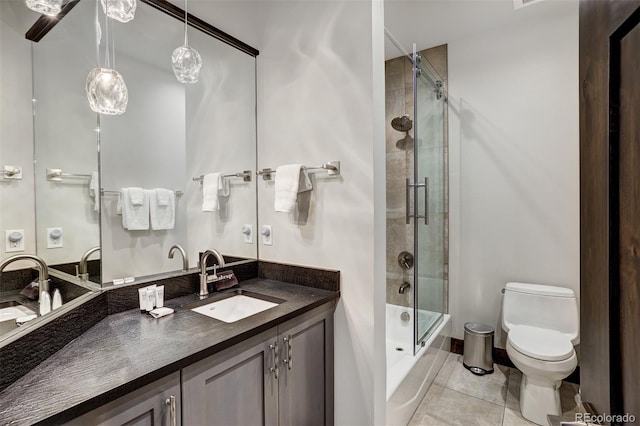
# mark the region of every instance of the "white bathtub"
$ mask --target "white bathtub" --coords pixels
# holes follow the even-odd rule
[[[413,309],[391,304],[386,304],[387,366],[387,425],[407,425],[412,416],[444,363],[449,351],[451,335],[450,315],[445,314],[430,337],[416,355],[413,355]],[[432,322],[439,314],[426,311],[419,311],[420,321]],[[401,315],[404,311],[410,314],[410,321],[401,321]]]

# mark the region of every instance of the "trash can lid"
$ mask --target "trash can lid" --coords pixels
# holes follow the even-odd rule
[[[488,325],[480,323],[471,322],[467,322],[464,325],[464,330],[474,334],[486,335],[484,334],[490,334],[494,333],[494,328]]]

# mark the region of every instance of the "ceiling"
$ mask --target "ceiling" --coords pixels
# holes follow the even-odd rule
[[[548,16],[556,16],[563,13],[571,13],[577,6],[577,0],[547,0],[535,2],[515,10],[514,0],[385,0],[385,26],[409,53],[412,49],[412,44],[416,42],[418,50],[436,46],[488,31],[497,26],[512,25],[532,25]],[[386,39],[385,48],[385,58],[389,59],[400,56],[401,52]]]

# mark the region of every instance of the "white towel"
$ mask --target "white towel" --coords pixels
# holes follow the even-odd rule
[[[122,188],[121,192],[122,202],[122,221],[124,229],[133,230],[149,230],[149,204],[150,200],[149,193],[141,188],[134,187],[132,188]],[[139,204],[134,204],[132,200],[132,195],[134,201]]]
[[[302,166],[301,164],[291,164],[277,167],[275,181],[275,197],[274,208],[276,212],[292,212],[295,208],[297,200],[297,195],[299,191]]]
[[[298,194],[309,191],[313,190],[313,186],[311,180],[307,171],[305,168],[302,168],[299,175],[300,175],[299,182],[298,190]]]
[[[202,211],[208,212],[211,211],[218,211],[220,207],[219,198],[228,196],[230,192],[229,187],[228,179],[224,177],[221,173],[211,173],[204,175],[202,187],[203,195]]]
[[[89,186],[89,194],[92,199],[93,197],[93,207],[94,211],[99,212],[100,210],[100,197],[99,180],[99,176],[97,171],[92,171]]]
[[[175,224],[175,193],[167,189],[157,188],[150,192],[150,215],[151,229],[156,230],[160,230],[173,229]]]
[[[230,193],[229,179],[222,174],[220,174],[218,180],[218,197],[227,197],[231,194]]]
[[[172,195],[176,195],[173,192],[173,191],[161,188],[155,188],[154,191],[155,191],[155,195],[157,198],[157,205],[161,206],[165,206],[170,205],[170,204],[172,200]]]
[[[129,190],[129,195],[130,203],[134,206],[142,206],[145,202],[145,196],[146,198],[145,190],[141,188],[137,187],[131,187],[127,189]]]

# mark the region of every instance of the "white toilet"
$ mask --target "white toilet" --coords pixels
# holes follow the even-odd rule
[[[508,333],[506,348],[507,353],[512,362],[523,374],[520,390],[520,407],[523,417],[540,425],[547,425],[547,414],[560,415],[561,411],[559,391],[561,381],[572,373],[577,365],[577,357],[573,346],[579,343],[579,315],[578,302],[572,289],[560,287],[513,282],[507,284],[504,292],[502,328]]]

